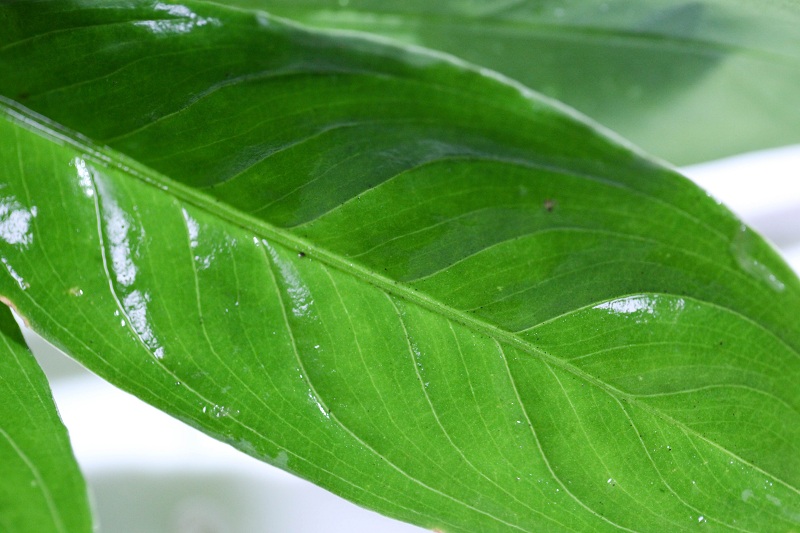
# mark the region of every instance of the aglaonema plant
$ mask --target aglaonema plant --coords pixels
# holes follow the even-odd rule
[[[0,295],[30,327],[102,377],[205,433],[373,510],[438,531],[687,531],[691,530],[794,531],[800,523],[800,282],[769,245],[693,184],[568,108],[492,72],[444,55],[364,36],[307,29],[260,12],[202,2],[3,2],[0,16]],[[0,481],[0,524],[6,531],[90,531],[85,491],[42,379],[7,316],[2,369],[2,459],[15,474]]]

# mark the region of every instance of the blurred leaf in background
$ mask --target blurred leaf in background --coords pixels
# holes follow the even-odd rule
[[[579,1],[567,0],[221,0],[227,4],[258,8],[317,27],[358,30],[447,52],[479,65],[496,70],[542,93],[569,104],[653,154],[678,166],[749,151],[800,142],[800,2],[777,0],[635,0]]]

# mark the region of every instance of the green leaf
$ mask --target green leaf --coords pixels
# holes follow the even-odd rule
[[[569,104],[664,159],[681,165],[758,149],[800,142],[800,2],[723,0],[596,0],[577,2],[566,0],[453,0],[433,2],[425,0],[224,0],[221,3],[260,8],[313,26],[372,32],[405,42],[445,51],[505,74],[537,90]]]
[[[687,180],[605,137],[596,127],[526,90],[446,58],[346,36],[303,30],[264,15],[192,1],[181,5],[83,1],[3,4],[0,71],[16,73],[1,78],[0,162],[5,210],[0,225],[0,293],[15,302],[34,328],[101,376],[218,439],[382,513],[443,531],[685,531],[701,526],[717,530],[789,531],[800,524],[800,282],[769,246]]]
[[[60,420],[44,375],[28,349],[9,309],[4,305],[0,305],[0,464],[2,468],[0,479],[0,529],[5,533],[87,533],[93,530],[85,483],[73,456],[66,430]],[[0,208],[0,224],[4,239],[8,234],[10,217],[4,202]]]

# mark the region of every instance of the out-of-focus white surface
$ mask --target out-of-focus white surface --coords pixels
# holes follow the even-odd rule
[[[770,150],[745,154],[722,160],[685,167],[682,172],[723,202],[735,212],[745,216],[758,218],[765,215],[790,211],[797,213],[800,208],[800,146],[791,146]]]
[[[28,331],[24,332],[51,379],[54,396],[73,443],[75,454],[92,488],[102,533],[372,533],[410,533],[423,530],[379,516],[349,503],[313,485],[246,456],[190,428],[86,372]],[[796,270],[800,271],[800,146],[748,155],[684,169],[685,173],[764,235],[777,243]]]
[[[800,271],[800,145],[740,155],[714,162],[697,165],[682,169],[683,173],[728,207],[753,228],[773,242],[796,271]]]

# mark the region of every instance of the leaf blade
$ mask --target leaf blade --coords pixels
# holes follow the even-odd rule
[[[85,113],[88,131],[96,133],[128,124],[139,140],[108,138],[111,145],[170,173],[171,180],[111,150],[94,148],[71,130],[55,130],[18,106],[7,104],[3,136],[10,140],[2,161],[23,161],[22,170],[8,165],[4,173],[15,187],[34,186],[37,210],[48,231],[21,231],[36,246],[20,255],[6,238],[9,264],[32,286],[24,292],[5,275],[3,289],[64,310],[56,320],[28,301],[40,329],[55,335],[94,370],[192,425],[359,502],[422,525],[460,530],[611,529],[679,529],[733,514],[742,526],[756,529],[765,514],[774,523],[793,524],[792,511],[774,514],[766,492],[750,499],[717,488],[715,501],[676,484],[688,476],[670,471],[670,484],[633,431],[624,432],[625,457],[637,457],[637,470],[608,455],[622,421],[683,439],[682,450],[697,448],[692,468],[726,447],[748,445],[722,430],[723,445],[702,439],[633,395],[647,390],[621,390],[616,363],[587,370],[565,359],[581,351],[541,336],[547,324],[564,328],[573,313],[587,307],[581,339],[621,319],[635,322],[664,307],[665,338],[701,335],[685,325],[669,330],[676,318],[668,303],[691,295],[742,312],[792,346],[781,359],[784,368],[747,369],[748,363],[732,359],[792,407],[798,399],[776,376],[796,375],[796,326],[785,310],[797,307],[798,282],[766,245],[684,180],[630,153],[532,96],[453,63],[375,44],[303,32],[242,14],[199,10],[191,20],[231,17],[223,26],[206,28],[235,48],[242,40],[290,42],[288,65],[308,54],[324,98],[346,95],[318,120],[326,150],[300,143],[309,136],[305,123],[278,132],[292,139],[260,144],[255,158],[242,138],[187,127],[229,120],[230,103],[260,92],[266,103],[284,102],[271,117],[288,118],[321,100],[316,91],[296,94],[293,77],[266,76],[255,86],[231,86],[237,93],[190,91],[191,108],[180,86],[158,103],[173,102],[153,128],[141,127],[139,87],[128,86],[129,116],[94,114],[89,100],[72,100],[60,116],[76,121]],[[718,464],[706,480],[727,475],[729,486],[754,491],[765,469],[795,476],[792,465],[777,464],[773,458],[792,454],[791,427],[772,414],[777,432],[756,462],[736,460],[735,468]],[[327,179],[325,189],[294,208],[251,213],[246,203],[266,191],[276,200],[296,186]],[[334,128],[351,112],[392,119],[401,111],[416,119],[396,136],[396,121],[360,130]],[[484,420],[472,440],[498,445],[496,457],[469,443],[454,411],[461,400]],[[142,30],[134,20],[139,46],[182,46],[188,32],[164,35]],[[416,232],[417,245],[357,256],[407,231]],[[327,161],[342,155],[343,140],[356,144],[363,159],[342,157],[337,178],[326,177]],[[791,480],[767,493],[791,509],[797,496]],[[563,288],[561,308],[551,298],[530,298],[548,281]],[[234,183],[243,167],[253,181],[239,189],[202,188],[210,183]],[[181,134],[192,133],[208,153],[185,155]],[[403,109],[374,105],[358,111],[354,94],[396,106],[399,92]],[[420,109],[409,104],[423,99],[429,89],[447,95]],[[438,215],[447,231],[419,238]],[[449,295],[457,281],[473,287],[460,299]],[[564,271],[585,284],[576,288],[557,280]],[[73,257],[47,255],[69,241]],[[652,499],[670,512],[656,517],[646,504]],[[620,478],[621,490],[606,494],[612,473]],[[90,68],[118,69],[99,56]],[[643,489],[642,476],[669,494]],[[575,445],[583,430],[595,448]],[[529,273],[540,256],[548,261],[533,277]],[[593,469],[608,463],[628,476]],[[613,406],[595,421],[591,407]],[[471,109],[470,122],[457,118],[456,109]],[[583,399],[571,379],[592,389]],[[385,150],[398,142],[411,156]],[[730,331],[741,326],[741,317],[727,318]],[[576,430],[566,433],[549,411]],[[65,207],[72,216],[69,229],[61,223]],[[372,171],[385,174],[379,186],[371,182]],[[150,150],[167,144],[162,161]],[[247,124],[255,127],[265,115],[255,113]],[[40,177],[56,174],[57,189]],[[87,299],[76,298],[69,288],[80,287]],[[606,348],[629,342],[620,334]],[[558,476],[557,469],[570,469],[570,480]],[[494,95],[503,103],[481,108]],[[515,286],[492,292],[498,281]],[[359,75],[341,75],[348,63]],[[319,50],[334,49],[320,64]],[[626,411],[623,400],[638,401]]]
[[[0,333],[2,356],[0,360],[0,404],[2,408],[2,422],[0,426],[0,455],[3,465],[3,478],[0,484],[0,523],[5,531],[17,533],[32,532],[91,532],[92,526],[86,487],[71,450],[66,430],[60,420],[45,378],[27,347],[9,309],[4,306],[0,310]]]

